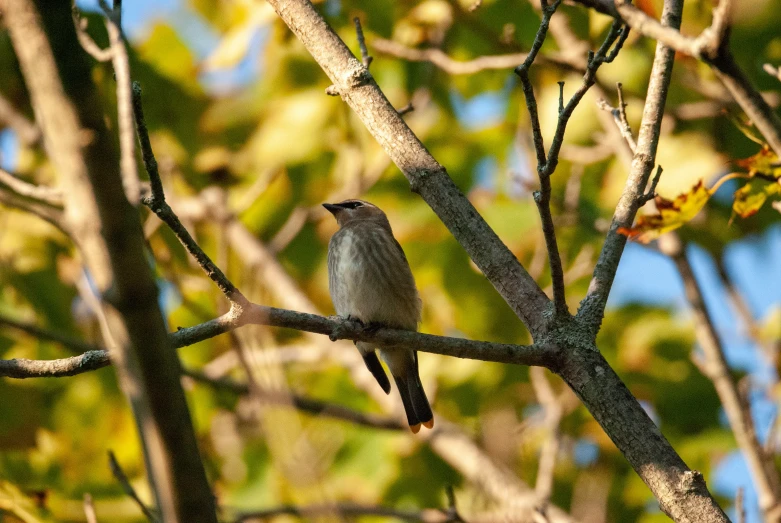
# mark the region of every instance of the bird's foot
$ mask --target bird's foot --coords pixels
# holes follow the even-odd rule
[[[336,341],[343,338],[346,331],[357,328],[364,328],[365,326],[362,320],[349,314],[347,317],[337,316],[338,323],[328,336],[331,341]]]
[[[372,335],[378,333],[376,332],[385,327],[386,326],[379,322],[370,322],[363,325],[363,329],[365,333]]]

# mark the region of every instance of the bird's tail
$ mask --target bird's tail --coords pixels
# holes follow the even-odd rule
[[[394,376],[405,410],[410,428],[413,433],[418,433],[420,429],[421,424],[430,429],[434,426],[433,414],[429,403],[417,372],[410,372],[403,376]]]
[[[389,380],[373,346],[362,342],[355,343],[356,344],[367,368],[375,378],[385,393],[389,394],[391,390],[391,386]]]

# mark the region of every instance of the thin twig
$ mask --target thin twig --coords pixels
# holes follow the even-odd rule
[[[27,199],[32,200],[37,203],[50,206],[60,210],[63,208],[62,192],[58,189],[44,186],[37,186],[27,182],[0,168],[0,189],[6,188],[12,191],[16,194]]]
[[[41,138],[41,132],[39,128],[35,123],[31,121],[13,106],[4,96],[0,95],[0,124],[4,124],[13,129],[17,136],[20,142],[26,145],[35,145]]]
[[[106,27],[109,38],[112,63],[115,75],[117,95],[118,125],[120,148],[120,169],[123,187],[128,201],[134,206],[138,205],[140,198],[140,185],[135,151],[136,143],[134,135],[133,107],[129,61],[120,23],[121,17],[121,4],[120,0],[114,0],[114,9],[110,9],[106,4],[105,0],[100,0],[100,5],[104,10],[106,21]]]
[[[516,74],[520,77],[530,118],[541,186],[540,190],[533,193],[534,200],[537,205],[541,220],[543,232],[547,249],[553,287],[554,303],[556,317],[568,315],[563,277],[563,270],[550,207],[551,186],[549,177],[541,175],[548,160],[546,156],[544,144],[540,126],[536,100],[529,76],[529,69],[534,61],[545,39],[551,18],[560,4],[560,0],[556,0],[551,6],[543,6],[543,16],[531,49],[523,63],[515,69]]]
[[[337,504],[330,504],[307,506],[286,505],[263,510],[241,513],[235,519],[235,523],[246,523],[267,520],[277,516],[284,515],[296,516],[305,520],[310,520],[319,516],[331,516],[335,514],[348,518],[353,518],[361,516],[369,516],[391,518],[396,520],[419,523],[446,523],[458,521],[450,518],[439,510],[433,509],[418,511],[402,510],[379,506],[362,505],[351,503],[339,503]]]
[[[5,326],[25,332],[39,339],[51,341],[58,343],[72,351],[81,353],[91,351],[101,350],[100,347],[92,344],[63,334],[39,327],[34,324],[14,319],[0,313],[0,326]]]
[[[736,523],[745,523],[745,519],[746,515],[745,513],[744,498],[744,491],[743,487],[738,487],[736,494],[735,501]]]
[[[150,178],[151,192],[142,196],[141,201],[163,221],[168,225],[183,245],[206,273],[217,285],[232,304],[240,307],[247,303],[246,299],[195,241],[172,210],[166,201],[157,163],[152,148],[144,116],[141,98],[141,88],[139,82],[133,82],[133,108],[135,116],[137,133],[142,153],[142,157],[148,174]]]
[[[767,63],[763,65],[763,67],[764,71],[768,74],[775,77],[780,81],[781,81],[781,68],[774,67],[774,66],[768,63]]]
[[[398,109],[397,111],[400,116],[402,116],[411,112],[415,109],[412,102],[409,102],[408,104],[403,107]]]
[[[373,57],[369,55],[365,40],[363,31],[359,17],[354,17],[353,21],[355,28],[358,42],[360,49],[362,61],[363,65],[368,69],[373,61]]]
[[[112,47],[102,49],[92,38],[87,32],[88,20],[81,17],[79,9],[74,3],[72,10],[72,16],[77,38],[82,48],[86,52],[96,60],[100,62],[106,62],[112,59],[113,55],[113,51]]]
[[[125,493],[133,499],[139,507],[146,518],[151,522],[155,523],[159,521],[158,517],[140,498],[131,484],[125,473],[117,461],[113,451],[108,450],[108,455],[109,465],[112,473],[121,486]]]
[[[656,196],[656,189],[660,180],[663,170],[662,165],[657,165],[657,169],[650,186],[647,192],[640,197],[640,206],[655,198]]]
[[[499,70],[512,68],[528,57],[527,53],[517,53],[501,55],[483,56],[467,61],[461,61],[453,59],[439,48],[417,49],[408,47],[395,41],[374,37],[371,41],[374,51],[381,54],[391,56],[413,62],[429,62],[450,75],[465,75],[474,74],[486,70]]]
[[[619,19],[640,33],[657,41],[674,50],[705,61],[711,68],[743,110],[756,126],[776,153],[781,155],[781,119],[763,98],[743,71],[737,64],[727,45],[728,12],[732,3],[728,0],[723,0],[714,12],[713,23],[697,37],[688,37],[681,34],[678,27],[673,27],[652,18],[640,9],[625,0],[618,0],[614,3],[600,0],[576,0],[577,2]]]
[[[598,107],[611,113],[622,136],[626,141],[632,151],[634,152],[637,146],[633,134],[626,117],[626,108],[627,104],[624,102],[622,84],[620,82],[616,83],[619,106],[615,108],[611,106],[603,99],[598,100],[597,103]]]
[[[295,394],[289,394],[261,389],[258,394],[266,402],[283,405],[290,405],[303,412],[313,415],[346,421],[363,426],[387,430],[401,430],[406,428],[398,419],[374,415],[353,410],[339,405],[310,398]],[[239,395],[246,395],[250,393],[250,388],[248,384],[238,382],[227,377],[216,378],[210,377],[203,372],[192,369],[184,369],[182,374],[197,381],[208,385],[214,388],[227,390]]]
[[[553,4],[549,5],[543,6],[542,19],[531,48],[529,52],[526,56],[522,64],[515,68],[515,73],[520,77],[530,117],[533,135],[533,139],[537,158],[538,167],[547,163],[544,143],[542,137],[535,95],[528,75],[529,70],[537,55],[546,37],[551,18],[560,4],[562,0],[556,0]]]
[[[92,497],[89,493],[85,493],[83,497],[83,504],[86,522],[89,523],[98,523],[95,509]]]

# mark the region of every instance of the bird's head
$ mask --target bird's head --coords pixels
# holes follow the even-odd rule
[[[355,199],[352,199],[333,204],[326,203],[322,205],[336,218],[340,228],[350,222],[361,220],[377,220],[387,223],[387,219],[384,212],[376,206],[366,201]]]

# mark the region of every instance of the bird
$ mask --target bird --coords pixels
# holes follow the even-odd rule
[[[350,198],[339,203],[322,205],[336,218],[339,229],[330,239],[327,260],[330,296],[338,316],[357,321],[371,327],[381,326],[416,331],[421,318],[422,305],[409,264],[402,248],[394,236],[387,216],[381,209],[369,202]],[[434,424],[433,413],[419,377],[417,350],[397,349],[379,349],[380,356],[387,366],[397,386],[411,431],[418,434],[421,425],[431,429]],[[372,344],[367,342],[355,342],[367,367],[387,395],[391,392],[390,383]]]

